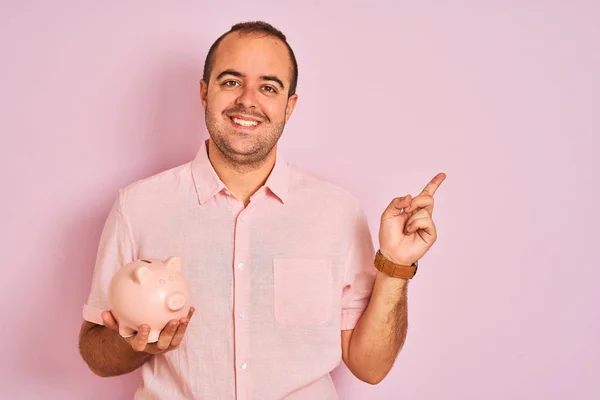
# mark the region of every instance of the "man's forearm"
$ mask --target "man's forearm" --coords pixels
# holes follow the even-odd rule
[[[389,277],[382,273],[378,272],[370,302],[357,324],[353,332],[349,343],[348,358],[349,369],[355,374],[365,378],[369,383],[378,383],[385,377],[392,367],[405,341],[408,321],[407,292],[407,280]]]
[[[106,377],[121,375],[126,374],[135,370],[151,357],[150,354],[133,350],[130,344],[125,341],[117,332],[100,325],[93,326],[88,323],[83,325],[79,340],[79,347],[81,355],[92,371],[99,376]]]

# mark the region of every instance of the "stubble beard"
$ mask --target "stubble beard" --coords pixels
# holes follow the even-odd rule
[[[253,144],[242,151],[236,149],[232,142],[236,139],[230,135],[253,135],[253,133],[233,133],[231,128],[226,121],[222,118],[220,112],[217,116],[212,112],[209,104],[206,105],[205,121],[208,132],[213,142],[225,160],[229,163],[231,167],[241,172],[257,168],[264,164],[267,158],[274,148],[282,134],[285,127],[285,119],[278,122],[263,122],[267,134],[261,135],[261,139],[256,139]]]

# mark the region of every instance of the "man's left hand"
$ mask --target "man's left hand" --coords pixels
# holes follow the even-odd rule
[[[409,195],[394,199],[382,214],[379,235],[380,250],[385,257],[395,263],[403,265],[411,265],[422,257],[429,249],[437,239],[436,228],[432,218],[434,203],[434,194],[446,177],[445,173],[439,173],[430,181],[419,195],[413,198]]]

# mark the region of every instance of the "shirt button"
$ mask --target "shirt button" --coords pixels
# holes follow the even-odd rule
[[[242,362],[240,366],[241,369],[244,370],[247,368],[247,364],[244,362]]]
[[[243,312],[240,312],[239,315],[239,319],[244,319],[245,315]]]
[[[243,269],[244,268],[244,264],[243,263],[239,263],[238,266],[239,269]]]

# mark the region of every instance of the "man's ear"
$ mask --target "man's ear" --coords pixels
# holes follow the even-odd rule
[[[298,98],[298,94],[294,94],[288,98],[287,103],[285,121],[287,123],[293,112],[295,108]]]
[[[206,112],[207,97],[208,91],[208,83],[204,81],[203,77],[200,81],[200,99],[203,107]]]

